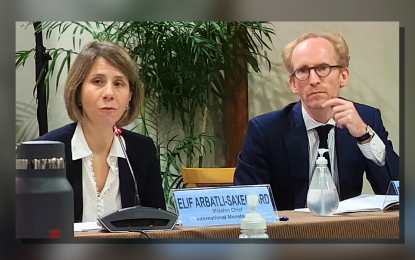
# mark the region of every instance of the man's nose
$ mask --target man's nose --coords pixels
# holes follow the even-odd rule
[[[309,80],[309,84],[314,85],[319,84],[320,82],[320,78],[317,74],[315,70],[316,69],[311,69],[310,71]]]

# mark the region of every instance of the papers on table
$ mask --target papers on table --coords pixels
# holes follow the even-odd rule
[[[399,204],[399,195],[374,195],[362,194],[362,195],[342,201],[340,202],[337,211],[333,214],[349,213],[356,212],[379,211],[385,210],[391,207]],[[310,212],[309,208],[304,208],[300,209],[295,209],[295,211],[302,212]]]
[[[80,223],[74,223],[74,231],[77,232],[93,230],[95,230],[104,229],[96,222],[84,222]]]

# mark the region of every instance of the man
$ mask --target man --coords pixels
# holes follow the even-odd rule
[[[388,134],[383,125],[379,110],[371,107],[339,98],[340,89],[347,85],[349,78],[349,49],[342,35],[331,33],[313,34],[309,33],[286,45],[281,55],[285,66],[289,73],[289,83],[292,91],[300,96],[300,101],[291,104],[280,110],[261,115],[250,120],[243,149],[238,158],[238,164],[234,177],[234,185],[263,184],[270,184],[278,211],[305,207],[308,188],[314,170],[319,148],[328,148],[329,152],[325,154],[329,162],[329,166],[341,200],[361,195],[364,171],[365,172],[375,194],[385,194],[391,180],[399,180],[399,158],[393,150],[392,143],[387,139]]]

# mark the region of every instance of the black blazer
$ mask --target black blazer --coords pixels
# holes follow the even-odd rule
[[[270,184],[276,205],[278,210],[291,210],[305,207],[309,183],[309,160],[308,139],[304,121],[302,115],[301,102],[291,103],[281,110],[261,115],[250,120],[243,149],[238,158],[238,163],[234,177],[234,185],[263,184]],[[381,167],[365,157],[357,145],[357,140],[345,129],[335,128],[335,146],[337,158],[340,192],[340,199],[342,200],[357,196],[361,194],[363,182],[363,173],[365,172],[375,194],[385,194],[391,180],[399,180],[399,158],[393,149],[391,141],[387,139],[388,134],[383,125],[379,110],[362,104],[354,103],[356,109],[364,122],[370,125],[386,146],[386,161],[385,166]]]
[[[160,165],[157,159],[155,146],[151,138],[123,129],[122,134],[126,144],[127,155],[129,159],[134,172],[135,178],[138,184],[138,189],[142,207],[143,206],[166,209],[161,177],[160,170]],[[46,140],[63,142],[65,146],[66,174],[74,192],[74,217],[75,222],[81,222],[83,213],[82,175],[82,159],[72,161],[71,140],[75,131],[77,123],[72,123],[50,132],[35,140]],[[118,158],[118,163],[120,186],[121,203],[123,208],[134,206],[134,196],[135,192],[134,183],[127,161],[123,158]]]

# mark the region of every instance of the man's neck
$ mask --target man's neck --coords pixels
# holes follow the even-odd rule
[[[303,106],[304,108],[307,112],[309,116],[318,122],[325,124],[330,120],[331,116],[331,108],[322,108],[316,109],[310,108],[304,105]]]
[[[85,139],[91,151],[96,154],[100,154],[108,156],[114,138],[113,127],[104,127],[93,125],[86,121],[82,123],[82,127]]]

